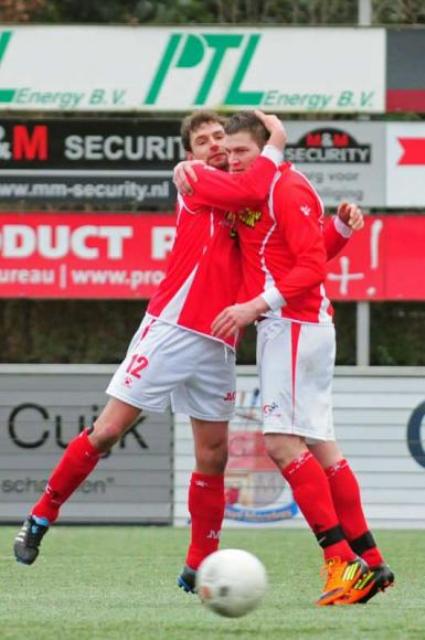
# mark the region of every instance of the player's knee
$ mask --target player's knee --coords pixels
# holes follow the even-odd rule
[[[226,441],[214,442],[204,446],[197,451],[196,457],[197,467],[204,473],[215,475],[223,474],[227,463],[228,456],[227,439]]]
[[[90,435],[90,439],[93,445],[101,452],[107,452],[117,443],[124,434],[126,430],[125,426],[119,423],[105,420],[99,419],[94,424],[93,432]]]
[[[306,449],[303,439],[297,436],[276,434],[265,434],[265,446],[268,454],[275,464],[280,468],[284,468]]]
[[[277,464],[279,464],[279,460],[281,455],[281,446],[278,441],[274,438],[266,434],[265,437],[265,446],[267,453],[272,460]]]

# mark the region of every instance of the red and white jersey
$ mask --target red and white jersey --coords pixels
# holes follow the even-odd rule
[[[324,227],[323,236],[327,258],[328,261],[335,257],[344,247],[347,243],[352,234],[351,228],[346,224],[336,215],[326,218]]]
[[[327,226],[326,235],[328,251],[325,246],[323,233],[324,221],[324,209],[322,201],[306,177],[289,163],[283,163],[274,179],[267,204],[256,211],[247,211],[239,216],[237,226],[242,255],[243,283],[237,301],[243,302],[263,294],[272,310],[264,315],[285,318],[301,322],[324,323],[332,321],[333,310],[324,288],[325,270],[326,261],[340,250],[347,240],[332,222]]]
[[[272,159],[273,154],[265,154],[256,159],[249,171],[238,174],[230,174],[202,165],[194,167],[199,180],[193,184],[194,194],[178,198],[177,231],[165,278],[148,304],[147,313],[164,321],[217,339],[211,335],[211,324],[215,317],[227,306],[234,304],[241,285],[241,263],[238,241],[233,229],[234,219],[226,212],[239,210],[244,207],[260,207],[267,197],[277,165]],[[235,344],[235,337],[222,340],[232,348]]]

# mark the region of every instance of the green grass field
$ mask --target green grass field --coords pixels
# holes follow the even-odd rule
[[[245,617],[235,620],[221,618],[205,609],[196,597],[178,589],[175,583],[186,549],[188,531],[168,528],[132,527],[58,527],[46,535],[39,560],[31,567],[20,565],[12,558],[11,547],[16,528],[4,527],[0,534],[2,554],[1,559],[0,639],[63,640],[220,640],[233,638],[239,640],[282,639],[337,640],[361,639],[366,640],[425,638],[425,531],[378,532],[377,538],[397,577],[397,585],[385,594],[379,594],[366,605],[318,608],[313,605],[322,585],[319,575],[320,554],[310,534],[300,530],[232,530],[223,532],[222,547],[242,547],[258,555],[266,565],[270,583],[268,594],[259,609]]]

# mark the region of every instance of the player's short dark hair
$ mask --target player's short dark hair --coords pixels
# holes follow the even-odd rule
[[[202,125],[206,123],[218,123],[224,127],[226,120],[221,116],[212,110],[198,110],[183,119],[181,126],[181,138],[184,149],[188,152],[192,151],[190,136],[194,132]]]
[[[240,111],[228,118],[225,125],[225,130],[226,134],[231,135],[238,133],[242,131],[246,131],[250,134],[261,150],[267,142],[270,136],[269,132],[257,116],[252,111]]]

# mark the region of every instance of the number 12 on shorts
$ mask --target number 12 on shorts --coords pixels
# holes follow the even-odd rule
[[[148,366],[149,362],[147,357],[139,354],[133,354],[130,359],[129,364],[125,372],[139,379],[141,378],[140,372]]]

